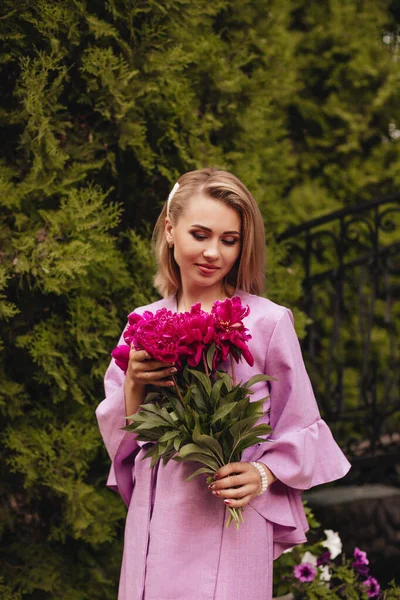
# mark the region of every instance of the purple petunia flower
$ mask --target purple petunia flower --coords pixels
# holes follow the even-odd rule
[[[357,571],[359,575],[366,577],[369,573],[369,567],[365,564],[357,561],[352,563],[352,567]]]
[[[329,564],[331,557],[330,551],[329,550],[325,552],[317,559],[317,566],[325,566]]]
[[[305,562],[307,563],[302,563],[294,567],[294,574],[296,578],[302,582],[311,582],[315,578],[317,571],[315,567],[309,563]]]
[[[369,567],[367,566],[369,563],[366,552],[361,550],[357,546],[354,550],[353,555],[355,559],[351,566],[357,571],[359,575],[366,577],[369,572]]]
[[[361,550],[357,547],[355,547],[353,554],[356,563],[359,563],[364,565],[368,565],[369,563],[366,552]]]
[[[371,577],[369,577],[361,584],[366,587],[366,591],[369,598],[378,598],[380,594],[380,587],[378,582],[375,578]]]

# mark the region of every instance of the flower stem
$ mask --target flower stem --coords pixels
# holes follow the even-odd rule
[[[175,378],[172,374],[172,379],[174,382],[177,395],[183,407],[186,408],[183,398],[177,383]]]
[[[233,355],[231,353],[230,356],[230,362],[232,375],[233,385],[236,386],[235,368],[234,363]]]
[[[210,374],[209,373],[206,357],[206,355],[204,351],[202,354],[204,369],[206,374],[208,378]]]
[[[243,512],[244,508],[235,508],[229,507],[229,513],[228,518],[226,523],[226,527],[230,526],[232,522],[235,522],[236,528],[239,529],[240,523],[244,523]]]

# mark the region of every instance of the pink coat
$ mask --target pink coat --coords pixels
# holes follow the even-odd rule
[[[99,405],[96,412],[100,429],[112,463],[107,485],[119,492],[128,508],[123,559],[118,600],[270,600],[272,585],[272,561],[284,550],[306,540],[307,524],[301,500],[302,490],[343,477],[349,469],[349,463],[335,442],[327,425],[321,418],[304,364],[290,311],[266,299],[243,292],[238,292],[243,304],[249,304],[251,314],[243,321],[253,335],[249,345],[255,361],[252,369],[243,360],[236,368],[236,379],[245,381],[258,372],[273,375],[278,381],[254,385],[254,400],[270,395],[265,407],[265,421],[269,418],[273,431],[268,442],[246,449],[242,461],[263,461],[278,479],[265,494],[251,501],[244,511],[245,522],[238,531],[233,525],[225,529],[226,509],[221,500],[211,495],[201,475],[188,483],[185,479],[199,465],[170,461],[166,467],[149,468],[149,459],[141,460],[145,452],[133,434],[120,430],[125,425],[124,374],[112,361],[105,376],[106,399]],[[155,311],[163,307],[176,311],[176,299],[171,297],[140,308],[135,312]]]

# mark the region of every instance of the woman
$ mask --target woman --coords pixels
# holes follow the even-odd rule
[[[251,310],[244,322],[252,336],[248,346],[254,357],[253,368],[243,361],[237,366],[236,377],[243,382],[258,372],[272,375],[277,381],[255,385],[254,401],[271,394],[265,405],[265,419],[274,428],[269,441],[245,450],[241,462],[227,465],[215,473],[215,483],[208,487],[200,477],[187,482],[186,477],[198,466],[174,461],[150,470],[149,459],[142,460],[145,451],[132,433],[122,432],[126,417],[135,413],[143,402],[147,385],[171,386],[175,367],[152,360],[145,352],[131,349],[127,376],[112,362],[105,376],[106,399],[96,409],[99,426],[112,462],[107,485],[118,491],[128,507],[119,600],[270,600],[272,593],[272,561],[285,549],[305,541],[307,525],[301,500],[301,490],[343,477],[350,466],[319,414],[293,326],[293,317],[289,310],[263,298],[265,245],[263,221],[255,200],[245,186],[232,174],[211,168],[185,173],[175,186],[157,221],[154,236],[158,267],[154,283],[164,299],[136,310],[137,314],[164,308],[180,312],[187,311],[194,302],[201,302],[203,310],[210,311],[214,301],[237,295]],[[224,527],[227,506],[246,507],[245,522],[239,529]]]

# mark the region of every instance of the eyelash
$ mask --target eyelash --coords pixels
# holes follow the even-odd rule
[[[204,236],[195,232],[192,232],[191,234],[196,240],[201,241],[207,239],[207,236]],[[236,239],[231,241],[226,240],[222,240],[222,241],[225,245],[232,246],[236,244],[239,240]]]

